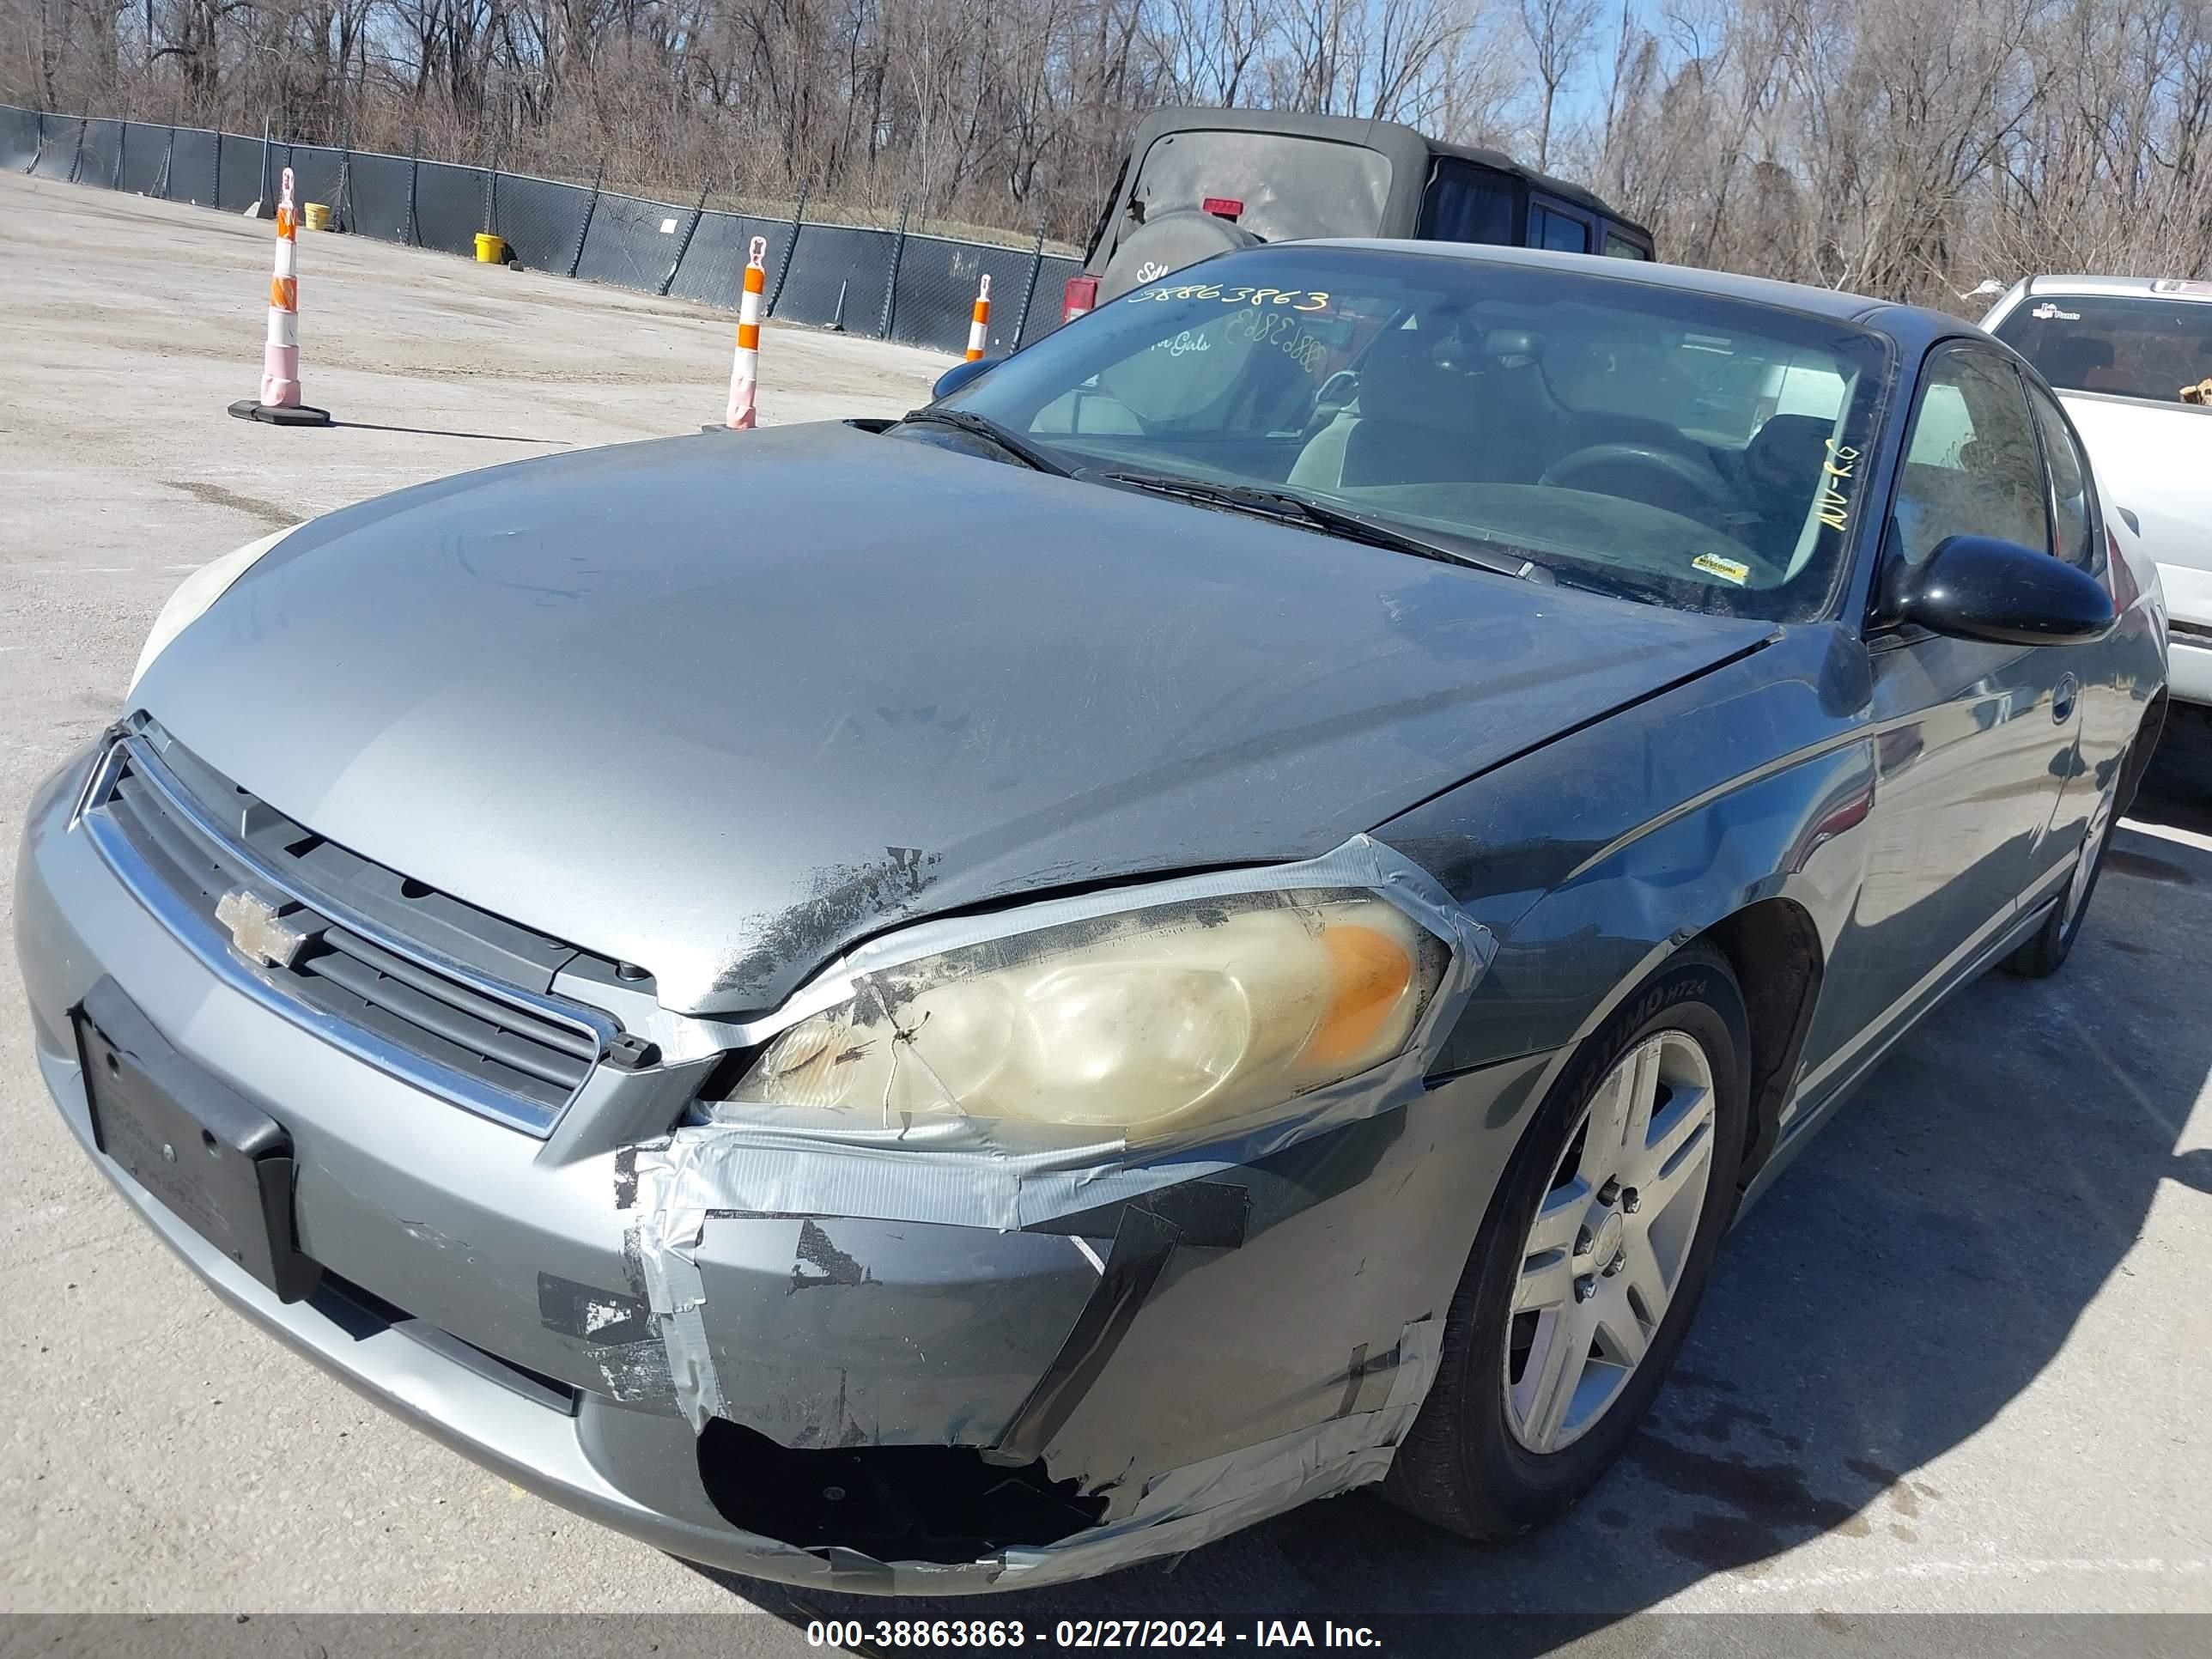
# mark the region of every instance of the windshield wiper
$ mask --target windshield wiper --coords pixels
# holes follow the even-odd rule
[[[1055,476],[1072,476],[1073,469],[1010,428],[989,417],[967,410],[932,406],[910,410],[901,418],[901,424],[941,424],[983,438],[1035,470]]]
[[[1549,570],[1526,557],[1492,559],[1445,541],[1432,539],[1293,489],[1219,483],[1176,475],[1116,470],[1094,475],[1121,484],[1202,504],[1306,525],[1329,534],[1430,559],[1474,568],[1495,574],[1547,582],[1556,580]]]

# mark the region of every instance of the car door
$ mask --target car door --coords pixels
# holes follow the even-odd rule
[[[2081,845],[2102,797],[2115,781],[2118,759],[2133,734],[2141,712],[2129,690],[2114,683],[2112,659],[2123,647],[2117,637],[2065,649],[2062,687],[2069,677],[2078,689],[2075,744],[2050,826],[2033,864],[2027,891],[2032,899],[2049,888]],[[2023,375],[2051,482],[2051,552],[2112,586],[2109,555],[2094,476],[2085,451],[2056,398],[2028,375]]]
[[[1985,345],[1953,341],[1935,347],[1923,367],[1881,551],[1867,638],[1872,679],[1870,729],[1876,772],[1859,895],[1832,962],[1821,1023],[1808,1053],[1839,1063],[1893,1026],[1988,948],[2014,916],[2020,896],[2037,871],[2056,803],[2072,767],[2077,702],[2063,648],[1996,644],[1942,637],[1886,616],[1886,599],[1950,535],[1990,535],[2040,548],[2051,546],[2050,489],[2024,382],[2004,357]]]

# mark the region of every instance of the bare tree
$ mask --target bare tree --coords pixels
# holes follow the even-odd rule
[[[802,187],[823,210],[884,221],[901,210],[969,227],[1086,234],[1143,112],[1163,103],[1255,105],[1405,120],[1442,137],[1496,144],[1589,183],[1656,231],[1666,258],[1954,305],[1980,280],[2057,267],[2196,276],[2212,267],[2212,0],[0,0],[0,100],[256,131],[265,118],[295,138],[439,155],[611,183],[678,200],[708,185],[747,205],[781,211]]]
[[[1538,86],[1539,108],[1535,135],[1535,164],[1540,169],[1548,166],[1559,94],[1563,85],[1582,67],[1589,56],[1600,13],[1599,0],[1519,0],[1519,12]]]

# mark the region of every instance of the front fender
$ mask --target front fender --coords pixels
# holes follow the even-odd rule
[[[1429,866],[1498,940],[1498,956],[1442,1049],[1437,1067],[1449,1073],[1545,1049],[1570,1054],[1657,963],[1688,940],[1763,900],[1788,899],[1803,914],[1824,962],[1848,915],[1865,860],[1861,826],[1872,803],[1875,762],[1867,726],[1863,648],[1842,629],[1785,629],[1771,647],[1530,753],[1381,827],[1376,836]]]

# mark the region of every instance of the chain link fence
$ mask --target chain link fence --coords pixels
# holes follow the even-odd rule
[[[1007,354],[1057,325],[1063,284],[1081,262],[1044,251],[1042,230],[1026,248],[910,230],[904,216],[891,228],[807,220],[803,197],[787,216],[767,217],[708,207],[706,191],[690,203],[673,203],[474,166],[143,122],[50,114],[0,105],[0,168],[237,212],[272,201],[282,169],[292,167],[299,201],[329,204],[336,229],[468,257],[479,230],[500,235],[515,262],[529,268],[736,310],[750,240],[766,240],[767,313],[775,318],[955,353],[963,350],[981,277],[992,277],[988,352]]]

